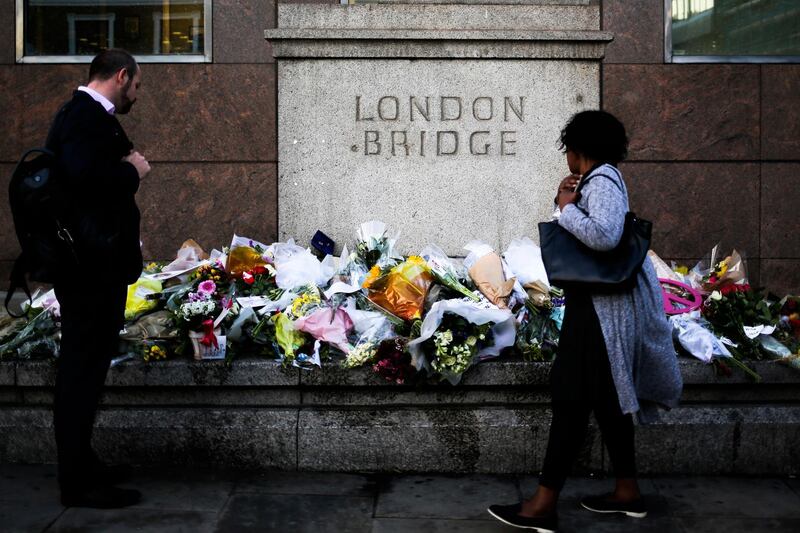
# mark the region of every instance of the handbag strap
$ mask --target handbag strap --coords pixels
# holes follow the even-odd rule
[[[592,173],[585,178],[581,179],[576,190],[576,194],[580,192],[586,183],[590,181],[596,177],[604,177],[610,180],[622,193],[623,191],[622,186],[615,180],[610,176],[606,174],[600,173]],[[616,174],[618,179],[621,181],[622,179],[621,175],[617,169],[610,165],[602,165],[607,166],[613,170]]]

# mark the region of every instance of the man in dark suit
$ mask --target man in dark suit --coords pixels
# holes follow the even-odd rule
[[[61,309],[61,350],[58,358],[54,405],[54,425],[58,455],[61,502],[67,506],[114,508],[136,504],[142,496],[138,491],[113,487],[126,475],[125,468],[107,466],[100,462],[91,446],[92,430],[102,388],[113,356],[119,352],[119,332],[123,324],[127,286],[138,278],[142,268],[139,234],[140,215],[135,200],[140,181],[151,170],[148,161],[136,151],[114,115],[128,113],[135,102],[141,82],[141,72],[134,58],[124,50],[112,50],[101,52],[91,63],[88,84],[75,91],[72,99],[57,114],[48,141],[57,158],[56,168],[63,193],[63,213],[67,228],[72,235],[77,263],[67,261],[53,284]]]

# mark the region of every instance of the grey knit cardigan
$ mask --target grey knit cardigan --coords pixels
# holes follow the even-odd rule
[[[601,325],[622,413],[637,413],[640,424],[657,420],[657,406],[672,408],[678,405],[682,390],[682,378],[672,340],[672,329],[664,314],[660,286],[652,263],[647,257],[633,290],[611,294],[592,294],[592,300]],[[612,250],[621,240],[626,213],[629,209],[627,190],[618,170],[610,165],[602,165],[583,178],[586,182],[577,205],[566,205],[559,218],[559,224],[593,250]]]

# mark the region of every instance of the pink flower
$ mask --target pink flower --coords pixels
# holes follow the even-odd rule
[[[215,283],[211,280],[205,280],[199,284],[198,289],[198,293],[206,294],[210,296],[215,292],[216,288]]]

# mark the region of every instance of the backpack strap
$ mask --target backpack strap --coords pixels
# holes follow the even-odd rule
[[[29,304],[32,304],[32,296],[26,280],[25,273],[27,269],[25,265],[26,259],[23,252],[18,257],[14,263],[10,277],[10,281],[4,304],[7,314],[14,318],[21,318],[25,316],[25,312],[19,315],[14,314],[9,308],[10,301],[18,288],[22,288],[28,298]]]

